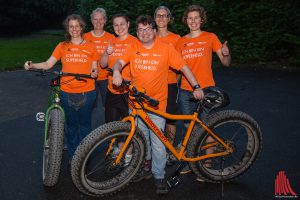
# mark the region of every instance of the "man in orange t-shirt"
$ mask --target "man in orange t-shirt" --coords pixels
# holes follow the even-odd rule
[[[87,41],[93,42],[96,46],[98,54],[99,55],[98,59],[99,61],[101,57],[107,46],[111,40],[115,38],[114,34],[109,33],[104,30],[104,26],[107,20],[107,18],[106,11],[102,8],[97,8],[92,12],[91,17],[91,21],[93,25],[93,30],[83,35],[83,38]],[[96,87],[97,95],[96,106],[97,106],[93,112],[97,112],[93,114],[103,113],[102,108],[104,107],[105,103],[107,87],[108,79],[107,81],[108,74],[108,70],[104,69],[99,65],[98,66],[98,76],[96,82]],[[98,119],[97,121],[97,126],[101,124]],[[99,102],[102,101],[102,104]]]
[[[162,112],[166,110],[168,89],[168,74],[169,66],[177,70],[181,71],[195,88],[193,95],[197,99],[203,98],[203,92],[200,88],[194,76],[179,54],[174,47],[155,39],[156,31],[156,25],[154,20],[149,16],[139,16],[137,19],[137,34],[139,41],[128,47],[121,58],[117,60],[117,61],[113,67],[113,84],[120,86],[122,82],[121,69],[128,63],[130,63],[131,80],[133,85],[145,88],[147,95],[155,99],[159,100],[159,108]],[[166,152],[165,146],[163,144],[156,136],[144,123],[141,119],[138,119],[138,125],[146,137],[148,150],[146,156],[146,160],[152,160],[152,175],[154,176],[156,189],[156,193],[161,194],[169,193],[165,178]],[[165,126],[165,119],[162,117],[152,113],[147,113],[152,120],[160,130],[164,130]],[[145,177],[149,178],[149,172],[144,168],[140,175],[141,179]]]

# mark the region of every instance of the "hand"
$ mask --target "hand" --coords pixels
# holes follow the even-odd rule
[[[229,49],[227,45],[227,43],[229,42],[225,41],[222,46],[221,51],[223,56],[229,56],[230,54]]]
[[[112,80],[113,84],[117,86],[120,86],[123,80],[121,75],[120,71],[116,70],[114,72],[113,70],[113,75]]]
[[[106,52],[109,56],[110,55],[113,53],[114,49],[114,48],[109,42],[108,48],[107,46]]]
[[[93,78],[97,78],[98,74],[98,70],[97,69],[93,69],[91,72],[91,77]]]
[[[204,93],[202,89],[200,88],[197,89],[193,91],[193,97],[198,100],[199,100],[203,99],[204,95]]]
[[[26,61],[24,64],[25,71],[26,70],[28,70],[32,68],[32,61]]]

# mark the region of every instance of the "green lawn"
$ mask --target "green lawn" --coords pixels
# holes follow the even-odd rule
[[[27,60],[31,60],[34,62],[41,62],[47,60],[50,56],[55,47],[59,42],[63,40],[63,31],[42,31],[25,37],[13,38],[0,38],[0,71],[7,70],[22,68],[25,61]]]

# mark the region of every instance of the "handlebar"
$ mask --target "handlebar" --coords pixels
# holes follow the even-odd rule
[[[141,101],[146,100],[151,106],[155,107],[159,105],[159,101],[150,97],[144,93],[146,93],[146,92],[144,88],[140,88],[136,87],[131,84],[131,81],[128,81],[123,79],[123,80],[120,87],[123,88],[128,88],[128,90],[133,94],[130,96],[136,97],[134,98],[138,101]],[[110,68],[107,68],[107,72],[108,70],[112,75],[113,71],[111,68]]]
[[[73,76],[76,78],[74,79],[80,80],[82,78],[86,78],[93,79],[95,78],[91,77],[91,75],[86,74],[72,73],[65,72],[59,71],[42,70],[40,70],[42,69],[29,69],[28,71],[40,73],[41,76],[45,76],[47,74],[53,74],[59,76],[59,77],[64,76]]]
[[[138,88],[132,85],[130,81],[127,81],[123,79],[122,84],[121,82],[121,86],[122,88],[127,87],[129,91],[133,93],[132,96],[136,97],[137,99],[140,98],[145,99],[150,105],[155,107],[159,105],[159,101],[150,97],[144,93],[146,92],[144,88]]]

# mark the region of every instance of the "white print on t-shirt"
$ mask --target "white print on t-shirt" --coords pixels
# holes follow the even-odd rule
[[[158,67],[159,63],[157,60],[150,59],[152,60],[140,59],[135,59],[134,65],[135,69],[144,70],[149,70],[154,71],[152,70],[157,70],[157,65]]]
[[[183,49],[182,51],[183,59],[185,60],[190,58],[194,58],[201,57],[204,55],[203,52],[205,48],[201,47],[197,47],[199,48]]]
[[[80,63],[84,63],[88,62],[87,57],[88,59],[88,56],[84,54],[78,54],[74,53],[72,54],[66,54],[66,59],[64,60],[68,63],[75,63],[79,62]]]

